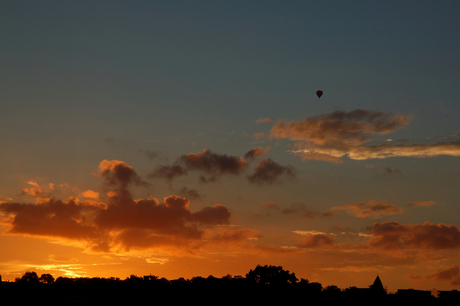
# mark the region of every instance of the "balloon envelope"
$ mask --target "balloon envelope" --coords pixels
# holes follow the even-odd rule
[[[323,91],[319,90],[316,92],[316,93],[319,99],[323,94]]]

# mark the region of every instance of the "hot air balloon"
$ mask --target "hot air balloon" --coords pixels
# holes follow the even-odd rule
[[[319,98],[323,95],[323,91],[319,90],[316,92],[316,94],[318,97]]]

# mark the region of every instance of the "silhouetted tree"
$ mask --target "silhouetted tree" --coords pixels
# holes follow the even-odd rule
[[[17,278],[14,280],[18,283],[22,283],[35,284],[39,282],[39,278],[36,272],[26,272],[21,278]]]
[[[39,282],[50,285],[54,283],[55,281],[54,277],[50,274],[42,274],[38,280]]]
[[[285,285],[289,284],[294,285],[298,280],[295,275],[295,273],[291,273],[285,270],[280,266],[275,266],[269,265],[262,266],[258,265],[254,270],[251,269],[246,275],[246,279],[255,283],[265,285]]]

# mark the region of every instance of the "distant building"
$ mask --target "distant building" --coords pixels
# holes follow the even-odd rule
[[[451,305],[449,304],[456,305],[460,305],[460,291],[454,290],[450,291],[438,291],[438,300],[442,302],[444,304]]]
[[[385,294],[386,292],[380,279],[378,275],[370,287],[370,289],[373,293],[378,294]]]
[[[367,288],[362,288],[352,287],[348,288],[345,290],[346,294],[352,297],[357,298],[363,298],[367,299],[371,298],[373,299],[377,298],[386,294],[386,290],[384,288],[379,276],[377,276],[372,285],[371,285]]]
[[[410,289],[398,289],[397,294],[400,300],[407,302],[414,301],[425,301],[431,299],[431,291],[422,290]]]

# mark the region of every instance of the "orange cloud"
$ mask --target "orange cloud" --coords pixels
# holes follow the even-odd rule
[[[301,121],[293,121],[289,122],[283,121],[278,121],[270,132],[270,136],[274,138],[286,138],[294,140],[300,140],[318,145],[323,145],[337,147],[355,146],[361,144],[370,140],[371,135],[378,134],[388,134],[408,125],[411,117],[405,117],[399,114],[393,115],[389,113],[359,109],[350,112],[336,111],[329,114],[313,116]]]
[[[190,203],[189,199],[173,195],[164,198],[163,203],[154,198],[144,199],[134,199],[128,189],[131,184],[144,184],[132,167],[121,161],[102,161],[99,168],[99,174],[105,181],[108,186],[113,186],[114,190],[106,192],[109,196],[106,203],[90,200],[80,201],[76,198],[70,198],[65,202],[51,198],[40,204],[30,204],[10,202],[0,202],[0,211],[4,216],[9,217],[6,221],[9,227],[5,233],[57,238],[83,242],[89,250],[108,252],[108,251],[167,247],[175,249],[192,250],[205,243],[209,244],[205,238],[208,232],[217,227],[230,224],[231,213],[226,206],[219,204],[196,211],[190,210]],[[238,235],[243,240],[245,230],[241,229],[239,235],[236,231],[215,236],[212,241],[217,241],[220,237],[227,241],[232,234],[235,240]],[[89,198],[98,198],[98,193],[88,189],[82,195]]]
[[[348,205],[332,207],[331,210],[344,210],[358,218],[363,218],[368,217],[379,218],[381,214],[386,215],[391,215],[403,213],[404,211],[403,209],[394,205],[393,204],[381,201],[370,200],[366,203],[348,204]]]
[[[427,207],[432,206],[438,204],[434,201],[424,201],[422,202],[413,202],[409,204],[409,206],[414,207]]]
[[[358,160],[377,159],[381,159],[393,157],[414,157],[418,158],[431,157],[443,155],[460,157],[460,142],[449,142],[433,144],[424,144],[402,145],[385,145],[363,146],[351,148],[343,154],[347,154],[350,159]]]
[[[431,144],[406,144],[392,145],[390,139],[385,145],[363,145],[370,141],[374,135],[389,134],[409,125],[413,117],[395,114],[359,109],[348,112],[338,111],[327,114],[314,116],[303,120],[286,122],[285,120],[278,121],[272,128],[270,132],[270,138],[283,138],[295,141],[295,149],[290,152],[302,157],[304,160],[313,159],[339,163],[344,156],[354,160],[381,159],[395,157],[415,157],[419,158],[443,155],[452,156],[460,156],[460,142],[456,141]],[[400,173],[397,169],[388,169],[392,172]]]
[[[98,199],[99,197],[99,193],[91,190],[83,191],[81,195],[86,198],[91,198]]]
[[[99,176],[105,179],[107,185],[112,186],[118,186],[119,188],[126,189],[130,184],[141,185],[147,185],[134,170],[131,166],[127,165],[125,162],[116,160],[108,161],[109,160],[104,160],[99,164],[98,171]]]

